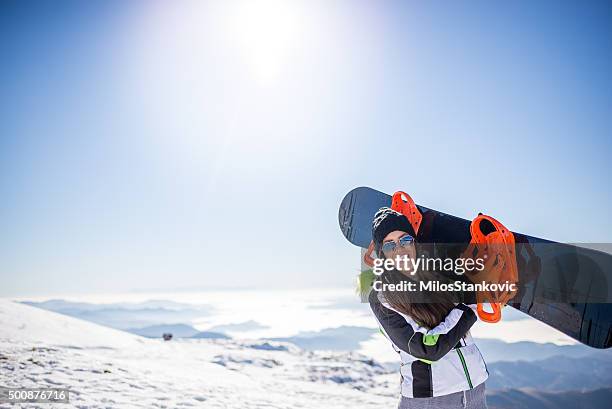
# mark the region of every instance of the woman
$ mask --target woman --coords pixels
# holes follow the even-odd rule
[[[476,305],[456,304],[434,293],[430,302],[415,302],[415,294],[408,291],[390,291],[381,285],[374,285],[381,291],[371,290],[369,297],[369,303],[384,333],[400,355],[401,397],[398,408],[487,408],[484,383],[488,376],[486,365],[469,332],[470,328],[476,321]],[[415,239],[416,235],[406,216],[389,208],[382,208],[376,213],[373,223],[372,234],[376,253],[379,258],[394,259],[398,256],[416,259],[418,251]],[[414,275],[397,265],[394,269],[384,271],[378,279],[381,284],[394,284],[419,277],[419,271]]]

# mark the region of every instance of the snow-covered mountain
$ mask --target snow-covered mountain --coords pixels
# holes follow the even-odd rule
[[[305,351],[283,342],[188,339],[168,342],[146,338],[15,302],[0,300],[0,385],[10,387],[70,387],[71,406],[95,408],[110,407],[128,408],[135,407],[278,408],[319,407],[324,408],[383,408],[396,406],[399,382],[395,371],[361,355],[353,353],[328,353]],[[5,404],[0,404],[0,408],[10,408]]]
[[[71,390],[71,406],[83,408],[166,408],[189,407],[224,408],[298,408],[302,407],[341,408],[397,408],[399,385],[397,362],[383,363],[354,352],[327,352],[303,349],[289,342],[267,340],[178,338],[169,342],[144,337],[20,303],[0,299],[0,387],[65,387]],[[493,359],[489,364],[491,376],[487,384],[489,406],[497,408],[525,408],[558,407],[561,401],[567,408],[584,406],[604,408],[612,397],[610,382],[611,364],[609,351],[597,351],[576,346],[559,346],[528,343],[507,344],[500,341],[480,340],[484,351],[492,358],[504,352],[517,358],[509,361]],[[332,332],[313,333],[309,336],[337,336],[355,328],[342,327]],[[0,409],[12,407],[0,402]],[[379,347],[391,348],[386,343]]]

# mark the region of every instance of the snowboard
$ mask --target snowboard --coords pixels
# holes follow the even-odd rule
[[[612,255],[601,251],[552,241],[513,232],[516,245],[516,263],[518,270],[518,289],[516,295],[506,304],[558,330],[581,343],[597,348],[608,348],[612,346]],[[371,242],[371,228],[374,215],[382,207],[391,207],[392,196],[368,187],[358,187],[347,194],[341,202],[338,216],[341,230],[346,239],[356,246],[367,249]],[[431,243],[457,243],[466,247],[471,238],[470,227],[471,221],[443,213],[417,204],[416,206],[422,215],[422,220],[417,237],[419,241]]]

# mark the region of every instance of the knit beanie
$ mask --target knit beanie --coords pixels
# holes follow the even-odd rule
[[[375,215],[372,224],[372,239],[374,243],[376,252],[381,257],[381,249],[384,238],[390,233],[394,231],[402,231],[407,233],[416,239],[416,235],[412,226],[406,216],[388,207],[381,207]]]

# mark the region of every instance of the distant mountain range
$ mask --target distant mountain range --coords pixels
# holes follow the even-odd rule
[[[214,311],[212,307],[207,305],[196,305],[180,303],[164,300],[152,300],[136,303],[113,303],[105,304],[74,302],[62,300],[50,300],[42,302],[33,302],[25,301],[21,303],[44,309],[118,329],[125,330],[131,328],[143,327],[163,323],[171,323],[176,324],[189,322],[193,319],[209,315]]]
[[[488,364],[490,376],[487,382],[487,389],[506,389],[531,388],[542,391],[555,392],[570,390],[587,390],[608,387],[612,386],[612,355],[608,353],[607,357],[598,357],[572,358],[564,356],[554,356],[542,360],[507,362],[496,362]]]
[[[220,332],[208,331],[199,331],[191,326],[184,324],[161,324],[159,325],[155,325],[144,327],[127,329],[125,331],[138,335],[150,338],[161,338],[163,334],[168,333],[172,334],[174,338],[196,338],[203,339],[201,338],[216,339],[227,339],[232,338]]]
[[[610,409],[612,400],[612,387],[608,387],[600,389],[585,391],[544,392],[531,389],[519,389],[487,391],[487,405],[489,409]]]
[[[566,345],[558,345],[551,343],[539,343],[523,341],[510,343],[495,339],[487,339],[477,338],[476,342],[484,357],[487,362],[508,361],[517,361],[521,360],[526,361],[542,360],[554,356],[562,356],[566,357],[579,358],[588,356],[593,357],[611,357],[612,351],[608,350],[600,350],[582,344]]]
[[[315,331],[301,332],[295,336],[271,338],[272,340],[277,341],[290,342],[301,348],[309,350],[349,351],[359,349],[360,342],[368,340],[374,333],[379,332],[375,329],[355,326],[342,326],[335,328],[327,328],[320,331]]]
[[[242,332],[260,330],[270,328],[267,326],[259,323],[253,320],[250,320],[238,323],[233,323],[213,326],[208,331],[226,332],[237,331]]]

